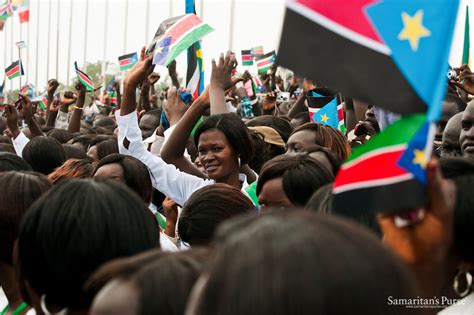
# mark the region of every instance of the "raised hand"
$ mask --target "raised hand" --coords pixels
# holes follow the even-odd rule
[[[21,112],[26,121],[31,121],[33,118],[33,114],[34,116],[35,111],[29,98],[25,96],[21,95],[20,96]]]
[[[171,125],[175,124],[179,121],[186,111],[188,107],[180,98],[178,93],[185,91],[184,89],[180,89],[179,92],[177,88],[173,86],[168,89],[167,98],[168,101],[165,107],[165,112],[168,119]]]
[[[136,88],[138,85],[148,78],[148,76],[152,73],[155,66],[152,64],[152,60],[153,56],[146,57],[145,52],[145,47],[143,47],[140,56],[140,60],[135,65],[129,72],[124,80],[124,84],[132,88]]]
[[[232,71],[235,67],[236,62],[235,55],[229,51],[225,54],[225,58],[222,52],[217,63],[213,58],[212,63],[212,70],[210,82],[211,86],[211,89],[215,88],[219,88],[225,90],[229,89],[233,85],[231,77],[232,75]]]
[[[468,93],[470,94],[474,94],[474,75],[471,71],[468,65],[465,64],[458,69],[460,73],[457,81],[451,80],[450,83],[455,85],[462,89]]]
[[[48,94],[53,95],[57,88],[58,88],[59,84],[59,82],[55,79],[51,79],[48,81],[48,85],[47,90]]]
[[[13,104],[6,104],[5,107],[5,113],[7,121],[7,125],[10,132],[10,134],[9,134],[12,138],[16,138],[20,133],[19,126],[18,128],[19,115],[18,111]]]

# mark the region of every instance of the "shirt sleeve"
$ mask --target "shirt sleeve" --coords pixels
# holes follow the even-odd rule
[[[68,113],[65,113],[61,111],[58,111],[58,112],[55,123],[55,128],[60,129],[67,129],[68,127]]]
[[[14,139],[12,139],[12,141],[15,151],[18,156],[22,157],[22,152],[27,143],[30,141],[24,134],[23,132],[19,132],[21,133]]]
[[[136,158],[146,165],[150,171],[153,187],[160,191],[180,205],[182,206],[194,191],[208,185],[213,184],[213,181],[207,180],[179,171],[174,165],[168,164],[158,157],[146,150],[142,142],[142,138],[138,123],[137,113],[135,111],[127,115],[117,117],[117,122],[119,130],[118,135],[119,152]]]

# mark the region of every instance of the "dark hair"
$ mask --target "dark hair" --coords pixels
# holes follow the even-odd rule
[[[331,165],[331,169],[330,170],[333,174],[335,177],[338,172],[343,162],[339,156],[338,156],[333,152],[327,148],[321,146],[315,145],[316,146],[308,147],[305,151],[309,154],[317,152],[322,152],[325,156]]]
[[[457,105],[459,113],[465,110],[467,106],[467,103],[461,98],[456,94],[452,93],[447,93],[444,101],[448,103],[453,103]]]
[[[23,159],[15,154],[7,152],[0,152],[0,172],[11,171],[31,171],[32,169],[30,165]]]
[[[62,144],[67,143],[70,139],[74,138],[73,137],[72,133],[71,133],[66,130],[62,129],[57,129],[56,128],[47,132],[47,136],[54,138],[60,142]]]
[[[263,115],[265,116],[260,116],[252,119],[245,124],[250,127],[265,126],[270,127],[276,130],[280,135],[283,141],[286,143],[289,137],[293,130],[291,124],[286,120],[280,117],[268,115]]]
[[[97,152],[98,159],[100,160],[108,156],[108,155],[120,153],[119,152],[117,139],[110,139],[108,140],[102,141],[96,144]]]
[[[298,113],[291,119],[294,120],[302,120],[302,123],[308,123],[310,122],[310,118],[308,110],[303,112]]]
[[[81,294],[83,285],[92,272],[103,263],[115,258],[128,256],[154,248],[159,247],[159,231],[157,225],[149,216],[149,211],[141,200],[125,186],[112,181],[77,180],[73,179],[55,187],[32,205],[22,221],[18,242],[21,278],[27,281],[37,294],[46,296],[46,303],[64,308],[79,309],[87,307],[92,299]]]
[[[104,128],[112,132],[116,125],[115,121],[110,117],[106,116],[96,116],[96,118],[93,122],[93,127],[99,127]]]
[[[298,127],[294,130],[290,136],[300,131],[307,130],[314,131],[315,135],[315,144],[321,146],[328,148],[332,151],[344,161],[350,156],[351,149],[347,140],[343,134],[337,130],[329,126],[316,123],[307,123]]]
[[[54,184],[56,184],[66,179],[79,178],[90,178],[92,175],[94,169],[91,162],[86,159],[68,159],[64,164],[59,167],[53,172],[48,175],[48,179]]]
[[[11,144],[4,143],[0,143],[0,152],[7,152],[16,154],[16,152],[14,146]]]
[[[64,151],[60,143],[55,138],[39,136],[32,139],[27,143],[23,150],[22,155],[26,162],[31,165],[34,171],[47,175],[62,164],[66,159]]]
[[[0,187],[2,187],[2,191],[0,195],[0,260],[12,265],[12,255],[14,242],[17,238],[21,219],[31,204],[36,200],[44,193],[51,188],[51,184],[44,175],[32,172],[16,171],[0,172]]]
[[[332,213],[332,191],[333,187],[332,184],[326,184],[315,191],[305,206],[305,208],[313,211],[317,213]]]
[[[454,246],[458,255],[462,258],[463,261],[470,263],[474,263],[474,249],[472,246],[472,241],[474,237],[474,233],[472,226],[474,223],[474,215],[473,211],[474,203],[474,199],[472,193],[472,188],[474,184],[474,176],[472,174],[465,176],[461,176],[454,178],[457,190],[456,197],[456,204],[454,212]]]
[[[115,163],[120,165],[123,170],[125,185],[138,194],[147,205],[150,202],[153,190],[150,174],[147,166],[137,159],[131,156],[115,153],[117,154],[112,154],[105,157],[99,161],[94,170],[92,176],[94,176],[99,168],[106,165]]]
[[[267,162],[263,167],[259,175],[257,186],[257,196],[259,195],[263,187],[267,181],[277,178],[282,178],[283,186],[286,195],[293,205],[304,206],[315,191],[324,185],[332,182],[335,178],[328,169],[318,161],[305,154],[299,154],[292,156],[279,156]]]
[[[418,293],[412,275],[399,258],[365,230],[341,219],[294,210],[258,216],[239,218],[225,224],[219,229],[216,239],[217,248],[216,256],[209,269],[209,275],[195,301],[191,299],[188,308],[189,314],[199,315],[205,314],[339,314],[391,315],[407,313],[405,306],[390,305],[387,301],[387,297],[402,298],[416,298]],[[418,309],[412,309],[417,315],[422,311]]]
[[[0,143],[11,144],[12,144],[11,138],[8,138],[10,137],[4,135],[0,135]]]
[[[71,144],[62,144],[62,146],[66,156],[66,159],[87,159],[87,155],[85,151]]]
[[[448,157],[439,159],[439,164],[444,178],[450,179],[455,178],[460,176],[474,174],[474,161],[469,159],[458,157]]]
[[[184,205],[182,211],[178,224],[178,234],[183,241],[192,244],[206,244],[212,239],[215,230],[219,224],[228,218],[248,212],[254,209],[252,202],[238,189],[225,184],[213,184],[200,189],[193,193]]]
[[[197,129],[194,136],[195,145],[198,146],[201,134],[211,129],[217,129],[223,133],[234,150],[240,155],[241,163],[244,164],[248,162],[252,157],[254,150],[252,139],[249,130],[242,121],[239,116],[230,113],[228,114],[213,115],[203,121]]]
[[[257,173],[259,173],[262,167],[266,162],[272,158],[269,145],[265,142],[264,137],[262,134],[251,130],[250,133],[253,141],[254,147],[254,153],[252,157],[248,162],[249,167]]]
[[[79,135],[81,136],[74,137],[71,142],[73,144],[80,143],[83,147],[85,152],[88,149],[95,137],[94,135]]]

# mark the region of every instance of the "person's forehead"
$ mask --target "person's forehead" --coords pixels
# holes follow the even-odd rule
[[[470,103],[466,108],[462,116],[462,121],[473,121],[474,119],[474,104],[472,103]]]

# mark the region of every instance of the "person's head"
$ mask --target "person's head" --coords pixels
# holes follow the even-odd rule
[[[255,127],[249,127],[249,129],[262,135],[264,140],[267,144],[269,149],[270,159],[274,157],[285,153],[285,143],[281,136],[274,128],[266,126],[259,126]]]
[[[293,130],[293,129],[289,122],[281,117],[279,117],[268,115],[256,117],[246,123],[247,127],[251,127],[266,126],[275,129],[280,135],[284,143],[287,143],[289,137]]]
[[[54,138],[60,142],[58,143],[64,144],[68,142],[69,140],[73,138],[73,136],[71,133],[66,130],[62,129],[57,129],[56,128],[47,132],[47,136]]]
[[[0,260],[12,266],[12,256],[14,243],[17,238],[21,220],[31,204],[37,200],[41,195],[51,188],[51,184],[43,174],[27,171],[10,171],[0,173],[0,187],[2,187],[2,192],[0,195]]]
[[[242,194],[240,190],[225,184],[216,184],[207,186],[198,190],[192,194],[183,207],[181,215],[178,224],[178,233],[182,241],[188,243],[192,246],[206,244],[210,242],[218,225],[229,218],[249,212],[255,209],[252,203],[248,197]]]
[[[16,152],[13,145],[11,144],[4,143],[0,143],[0,152],[3,152],[16,153]]]
[[[332,213],[332,188],[333,190],[332,184],[326,184],[315,191],[305,206],[305,208],[313,211],[317,213],[323,213],[327,214]]]
[[[77,136],[76,136],[71,140],[70,141],[71,144],[78,148],[84,150],[82,151],[87,152],[87,150],[94,139],[96,137],[93,135],[79,135]]]
[[[12,153],[6,152],[0,152],[0,174],[1,172],[10,171],[32,171],[32,169],[30,165],[23,159],[17,155]]]
[[[306,154],[299,154],[292,156],[279,156],[267,162],[263,167],[259,175],[257,186],[257,194],[260,207],[279,207],[304,206],[315,191],[325,184],[331,183],[334,179],[334,175],[323,164]]]
[[[435,141],[440,142],[442,141],[442,136],[445,129],[448,121],[455,115],[461,111],[466,107],[465,103],[457,95],[451,94],[447,94],[444,101],[442,105],[442,109],[441,114],[436,124]],[[464,106],[461,106],[457,103],[464,103]]]
[[[188,303],[187,314],[193,315],[214,314],[335,314],[396,315],[408,312],[404,306],[391,305],[386,300],[391,296],[395,298],[416,298],[418,293],[413,277],[406,266],[388,249],[377,239],[363,229],[344,220],[329,216],[323,216],[295,210],[233,220],[220,227],[215,242],[217,246],[215,259],[211,263],[208,270],[198,281]],[[407,313],[420,314],[420,309],[413,309]]]
[[[266,162],[272,158],[271,156],[270,149],[269,145],[265,142],[263,134],[251,130],[251,136],[253,141],[254,149],[254,153],[251,159],[248,164],[251,169],[257,173],[259,173],[262,167]],[[196,161],[200,161],[197,158]]]
[[[8,144],[12,144],[11,138],[5,135],[0,135],[0,143]]]
[[[155,132],[156,128],[160,125],[161,119],[161,110],[157,109],[155,109],[147,112],[142,116],[139,122],[139,126],[142,133],[142,138],[145,139],[151,136]]]
[[[91,160],[94,166],[102,159],[110,154],[119,153],[118,147],[118,143],[116,139],[106,136],[96,137],[91,143],[87,153],[88,158]]]
[[[322,164],[335,176],[339,170],[343,162],[337,155],[330,150],[324,147],[319,146],[314,146],[306,148],[306,153],[308,153],[310,157],[314,158]]]
[[[106,130],[105,134],[112,134],[115,128],[115,121],[110,117],[101,115],[96,117],[93,122],[93,127],[96,128],[100,127]]]
[[[308,110],[295,115],[290,122],[291,126],[295,129],[304,124],[310,122],[310,118]]]
[[[159,233],[157,225],[148,215],[149,211],[137,195],[123,185],[110,181],[77,180],[73,179],[55,187],[33,204],[24,217],[19,232],[17,256],[20,284],[28,294],[27,298],[38,309],[39,297],[43,296],[47,308],[67,308],[71,310],[87,310],[92,297],[82,295],[82,287],[93,271],[102,264],[114,258],[124,257],[159,247]]]
[[[201,272],[204,268],[204,264],[207,260],[208,250],[204,249],[196,250],[192,249],[181,253],[168,253],[160,251],[151,251],[128,258],[118,259],[104,265],[91,277],[92,282],[101,282],[105,279],[109,279],[96,296],[91,311],[90,315],[121,314],[137,315],[142,314],[167,314],[172,315],[184,314],[186,303],[193,287]]]
[[[119,154],[111,154],[100,160],[96,166],[92,176],[98,179],[108,179],[115,180],[124,184],[139,195],[146,204],[149,204],[151,200],[153,189],[149,171],[147,167],[142,162],[135,158],[130,156]]]
[[[62,144],[62,146],[66,156],[66,159],[86,159],[88,158],[86,153],[81,147],[71,144]]]
[[[234,114],[223,114],[221,115],[214,115],[204,120],[197,129],[194,136],[194,142],[198,150],[198,156],[209,177],[219,182],[224,182],[232,175],[238,174],[240,165],[246,164],[252,157],[254,151],[252,139],[248,129],[239,117]]]
[[[350,153],[350,147],[348,142],[344,135],[337,130],[329,126],[323,125],[316,123],[306,123],[295,129],[291,135],[287,142],[287,153],[292,154],[300,152],[305,152],[307,148],[316,145],[328,148],[344,161],[347,159]]]
[[[443,132],[441,145],[439,148],[441,157],[453,157],[462,156],[461,146],[459,141],[461,130],[461,122],[463,113],[460,112],[451,117],[448,121]]]
[[[464,158],[465,157],[470,158],[474,158],[474,103],[472,100],[468,105],[463,113],[461,123],[461,129],[459,141]]]
[[[70,159],[65,161],[65,163],[59,167],[53,172],[48,175],[48,179],[54,184],[56,184],[63,181],[63,180],[75,178],[88,178],[92,177],[92,174],[94,169],[91,162],[86,159]]]
[[[54,138],[40,136],[32,139],[27,143],[23,150],[22,155],[24,159],[33,169],[33,170],[41,173],[47,175],[54,171],[58,167],[62,165],[66,159],[64,151],[59,141]]]

